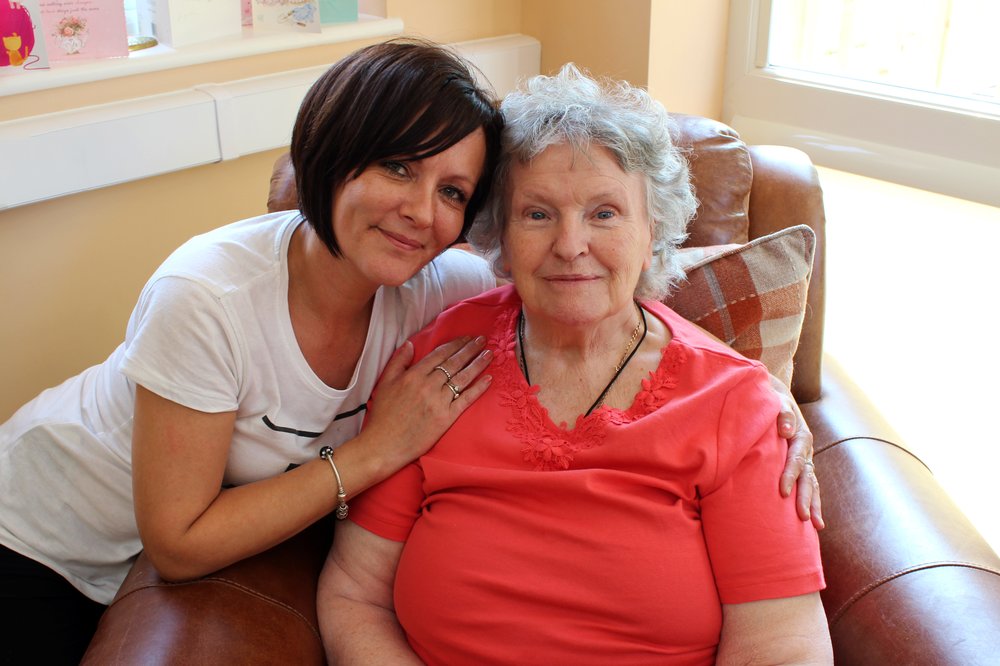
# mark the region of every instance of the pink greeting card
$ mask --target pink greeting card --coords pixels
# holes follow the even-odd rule
[[[123,0],[41,0],[42,19],[45,29],[47,50],[51,61],[67,61],[94,58],[128,56],[128,47]]]
[[[255,32],[321,32],[322,28],[321,23],[319,0],[252,0],[253,16],[253,27]]]
[[[39,4],[39,0],[23,0],[23,2],[14,2],[10,0],[0,0],[0,75],[27,70],[48,68],[48,60]]]

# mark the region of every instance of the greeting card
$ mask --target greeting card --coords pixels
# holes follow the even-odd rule
[[[237,36],[243,32],[242,0],[137,0],[140,30],[148,34],[154,34],[161,43],[176,47]]]
[[[106,57],[128,56],[128,45],[123,0],[40,0],[42,20],[45,30],[45,40],[50,60],[54,62]]]
[[[0,66],[0,74],[14,73],[25,70],[44,69],[49,67],[39,4],[39,0],[25,0],[21,3],[4,0],[0,0]]]
[[[358,0],[319,0],[321,24],[351,22],[356,22],[358,19]]]
[[[255,32],[321,32],[321,22],[319,0],[253,0],[253,26]]]

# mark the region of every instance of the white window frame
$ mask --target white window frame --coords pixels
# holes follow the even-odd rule
[[[888,86],[853,82],[849,84],[835,77],[793,78],[767,65],[767,43],[770,20],[770,0],[730,0],[730,17],[722,120],[736,129],[748,143],[789,145],[804,150],[817,164],[1000,207],[1000,120],[993,105],[961,104],[942,95],[929,94],[917,99],[903,97]]]

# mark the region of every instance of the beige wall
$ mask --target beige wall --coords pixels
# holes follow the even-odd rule
[[[40,390],[104,359],[122,339],[127,318],[145,279],[174,247],[193,235],[222,224],[264,211],[271,164],[280,151],[269,152],[0,212],[0,421]],[[402,18],[408,33],[448,43],[521,32],[541,40],[544,72],[572,60],[598,74],[626,78],[640,85],[656,85],[670,108],[718,115],[714,108],[721,91],[714,54],[724,49],[724,0],[623,0],[613,3],[597,0],[386,0],[387,14]],[[206,65],[2,98],[0,120],[190,87],[204,81],[223,81],[331,62],[364,43],[356,42]],[[665,31],[686,40],[663,39]],[[706,31],[700,40],[693,31]]]
[[[571,61],[597,74],[624,79],[636,85],[644,86],[670,110],[717,118],[721,115],[729,0],[621,0],[613,3],[602,0],[524,0],[521,32],[540,39],[542,46],[542,73],[553,73],[563,64]]]
[[[610,2],[603,0],[524,0],[522,32],[537,38],[542,42],[542,73],[553,73],[563,64],[571,61],[593,73],[627,80],[636,85],[646,86],[649,57],[649,32],[651,8],[657,1],[625,0]]]
[[[521,2],[514,0],[386,0],[387,16],[402,18],[408,34],[446,43],[479,39],[500,35],[524,32],[521,28]]]
[[[42,389],[103,360],[123,338],[126,321],[143,282],[168,253],[188,238],[227,221],[263,213],[270,165],[279,150],[217,165],[212,165],[40,203],[0,213],[0,266],[4,274],[0,286],[0,421],[6,418],[19,405]]]
[[[651,94],[659,100],[671,111],[721,119],[729,0],[654,0],[651,4],[648,88]]]

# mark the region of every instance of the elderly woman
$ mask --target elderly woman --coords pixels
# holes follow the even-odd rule
[[[787,452],[775,426],[778,405],[763,367],[718,344],[658,302],[680,276],[676,251],[695,208],[685,162],[670,141],[668,116],[646,93],[625,84],[600,85],[568,65],[557,77],[537,77],[504,101],[504,149],[492,198],[473,230],[473,241],[493,257],[495,271],[514,282],[453,307],[413,340],[418,357],[456,335],[489,329],[491,387],[455,423],[432,450],[354,502],[350,522],[339,528],[320,583],[319,607],[329,659],[335,663],[527,664],[808,663],[832,660],[828,633],[818,591],[824,586],[816,533],[774,486]],[[462,388],[447,361],[435,369],[457,397]]]

